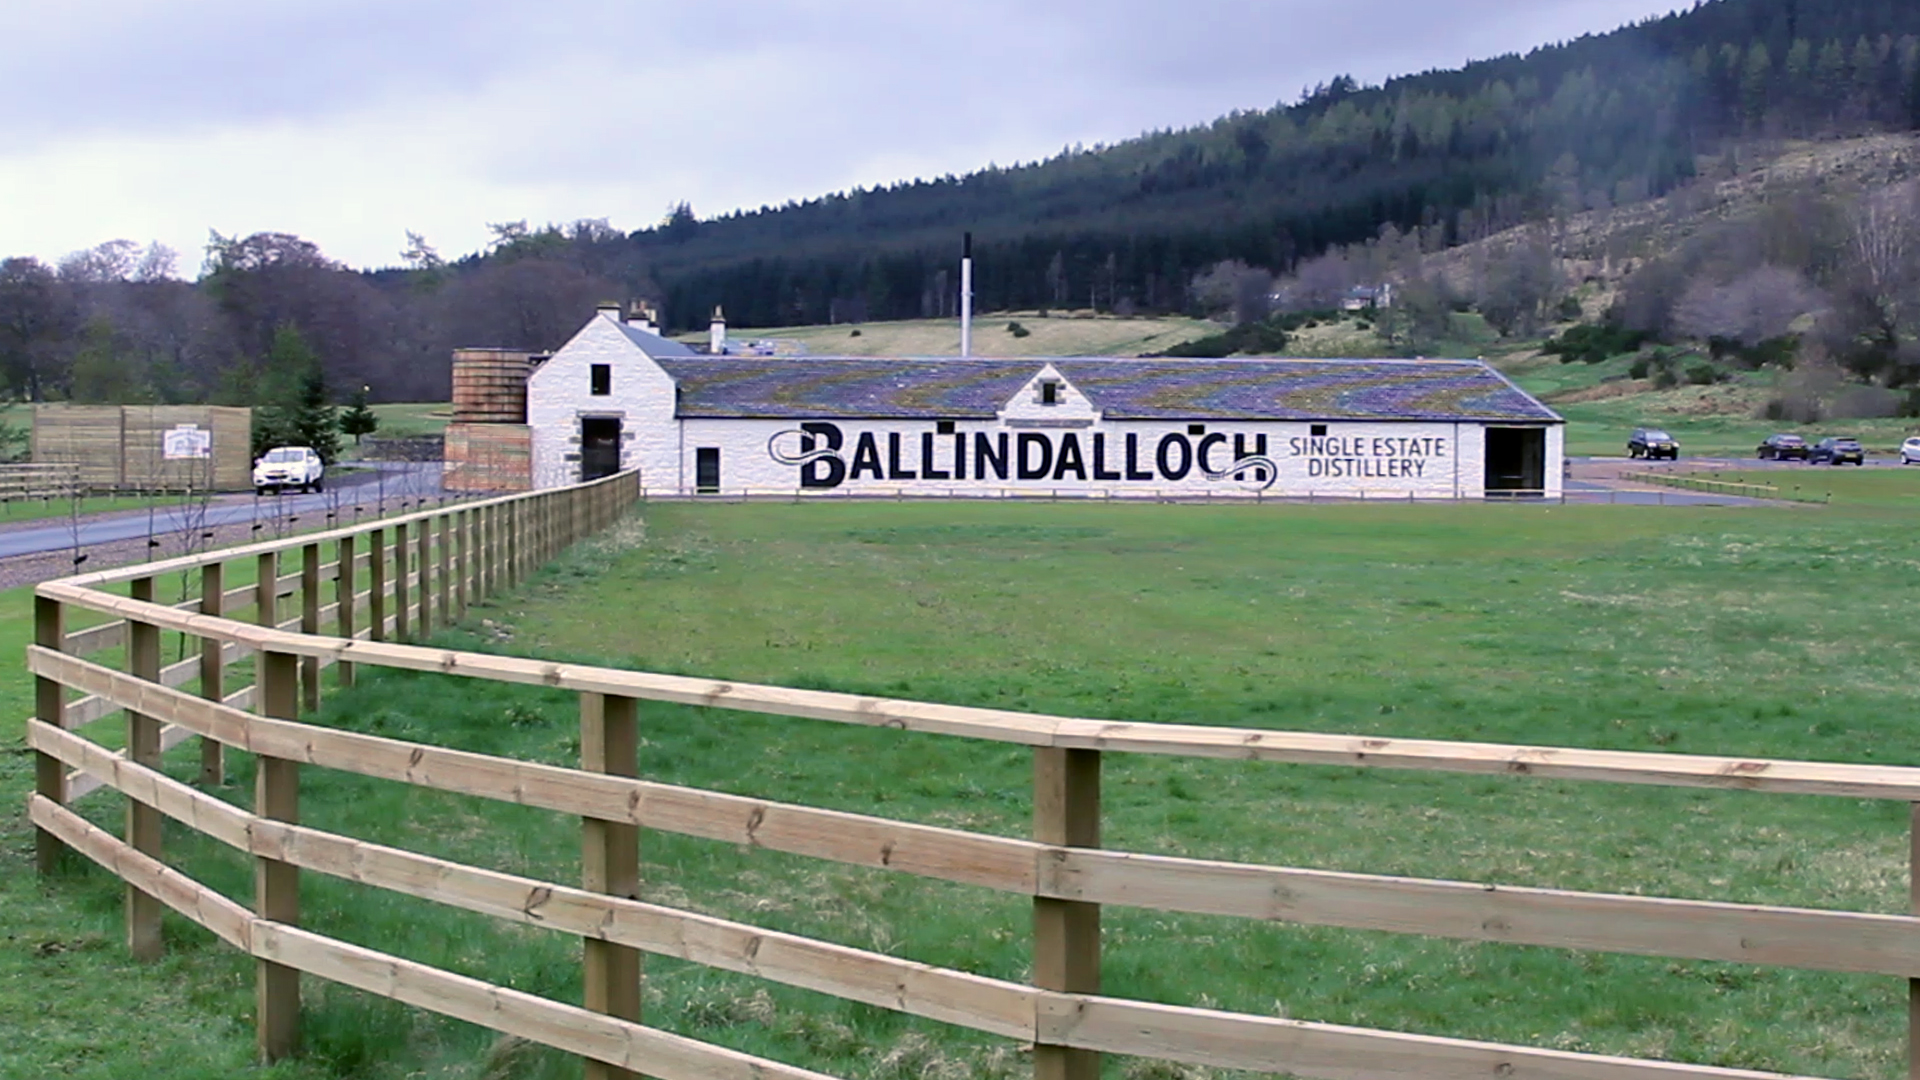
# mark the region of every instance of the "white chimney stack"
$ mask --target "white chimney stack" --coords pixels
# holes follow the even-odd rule
[[[960,276],[960,357],[967,357],[971,356],[972,280],[971,232],[966,232],[964,236]]]
[[[606,317],[617,323],[622,322],[622,305],[615,303],[602,303],[597,306],[597,314]]]
[[[716,304],[710,325],[709,350],[710,355],[725,355],[727,346],[726,322],[722,308]]]

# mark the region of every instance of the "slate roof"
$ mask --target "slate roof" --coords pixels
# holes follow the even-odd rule
[[[616,323],[625,335],[649,357],[683,357],[697,355],[693,349],[683,343],[656,335],[624,322]]]
[[[699,357],[658,359],[679,386],[678,416],[720,418],[869,418],[990,419],[1049,362],[1108,419],[1408,420],[1558,423],[1562,418],[1479,361],[1248,359],[932,359]]]

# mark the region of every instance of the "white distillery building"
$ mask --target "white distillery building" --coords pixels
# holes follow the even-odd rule
[[[1176,497],[1223,496],[1461,499],[1562,494],[1563,419],[1482,362],[1457,360],[768,358],[697,354],[607,310],[529,375],[527,404],[535,487],[552,487],[636,467],[648,495],[743,494]]]

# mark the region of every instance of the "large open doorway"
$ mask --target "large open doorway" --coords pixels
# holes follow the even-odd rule
[[[696,493],[718,493],[721,485],[720,449],[715,447],[701,447],[696,449]]]
[[[619,418],[586,417],[581,419],[581,482],[587,482],[614,474],[620,470],[622,423]]]
[[[1510,428],[1488,427],[1485,432],[1485,490],[1490,497],[1539,497],[1545,495],[1546,433],[1543,428]]]

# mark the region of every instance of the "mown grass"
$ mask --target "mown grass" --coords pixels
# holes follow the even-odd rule
[[[401,438],[442,434],[452,416],[450,402],[427,402],[423,403],[389,403],[370,406],[379,422],[374,435],[378,438]]]
[[[1846,471],[1856,496],[1823,510],[1485,506],[1244,507],[983,505],[661,505],[552,566],[521,594],[484,609],[447,643],[669,671],[1095,717],[1835,760],[1920,763],[1913,688],[1920,663],[1920,549],[1911,537],[1920,472]],[[1371,872],[1880,911],[1905,909],[1905,808],[1881,803],[1108,755],[1106,842],[1135,850]],[[1896,1076],[1904,1045],[1899,981],[1108,910],[1106,988],[1114,994],[1362,1025],[1846,1077]],[[74,869],[44,890],[26,874],[28,831],[9,818],[0,896],[22,920],[0,963],[0,1012],[20,1016],[16,1075],[118,1075],[152,1055],[162,1076],[238,1075],[247,1056],[250,965],[183,923],[169,922],[173,953],[155,969],[129,963],[118,941],[118,892],[101,872]],[[687,708],[644,705],[642,772],[657,779],[1015,836],[1027,829],[1029,757],[1014,747]],[[1027,976],[1027,906],[1015,898],[651,833],[643,840],[649,898],[1007,979]],[[1023,1076],[1025,1057],[1001,1041],[669,961],[649,959],[649,1022],[850,1077]],[[578,875],[578,824],[534,812],[309,770],[302,815],[318,826],[562,882]],[[577,943],[308,875],[306,921],[338,936],[564,999],[579,994]],[[577,758],[575,703],[567,694],[370,672],[362,690],[329,700],[324,723],[556,763]],[[311,988],[308,1055],[276,1076],[575,1076],[573,1063],[348,991]],[[245,861],[170,827],[169,850],[184,868],[242,898],[251,888]],[[8,756],[6,790],[25,789],[26,756]],[[0,690],[24,712],[24,679],[0,673]],[[1115,1060],[1111,1076],[1183,1075]],[[245,758],[224,795],[246,802]],[[113,823],[112,801],[96,796],[89,813]],[[13,606],[0,635],[24,634]]]
[[[1174,345],[1221,331],[1220,324],[1181,317],[1149,317],[1131,318],[1062,312],[1043,316],[1033,311],[976,314],[972,337],[973,355],[987,357],[1061,356],[1130,356],[1163,351]],[[756,329],[731,328],[729,339],[737,345],[759,338],[801,345],[809,354],[826,356],[958,356],[959,332],[957,319],[948,318]],[[681,340],[700,345],[708,339],[705,332],[680,335]],[[1008,328],[1017,322],[1027,333],[1019,336]]]

